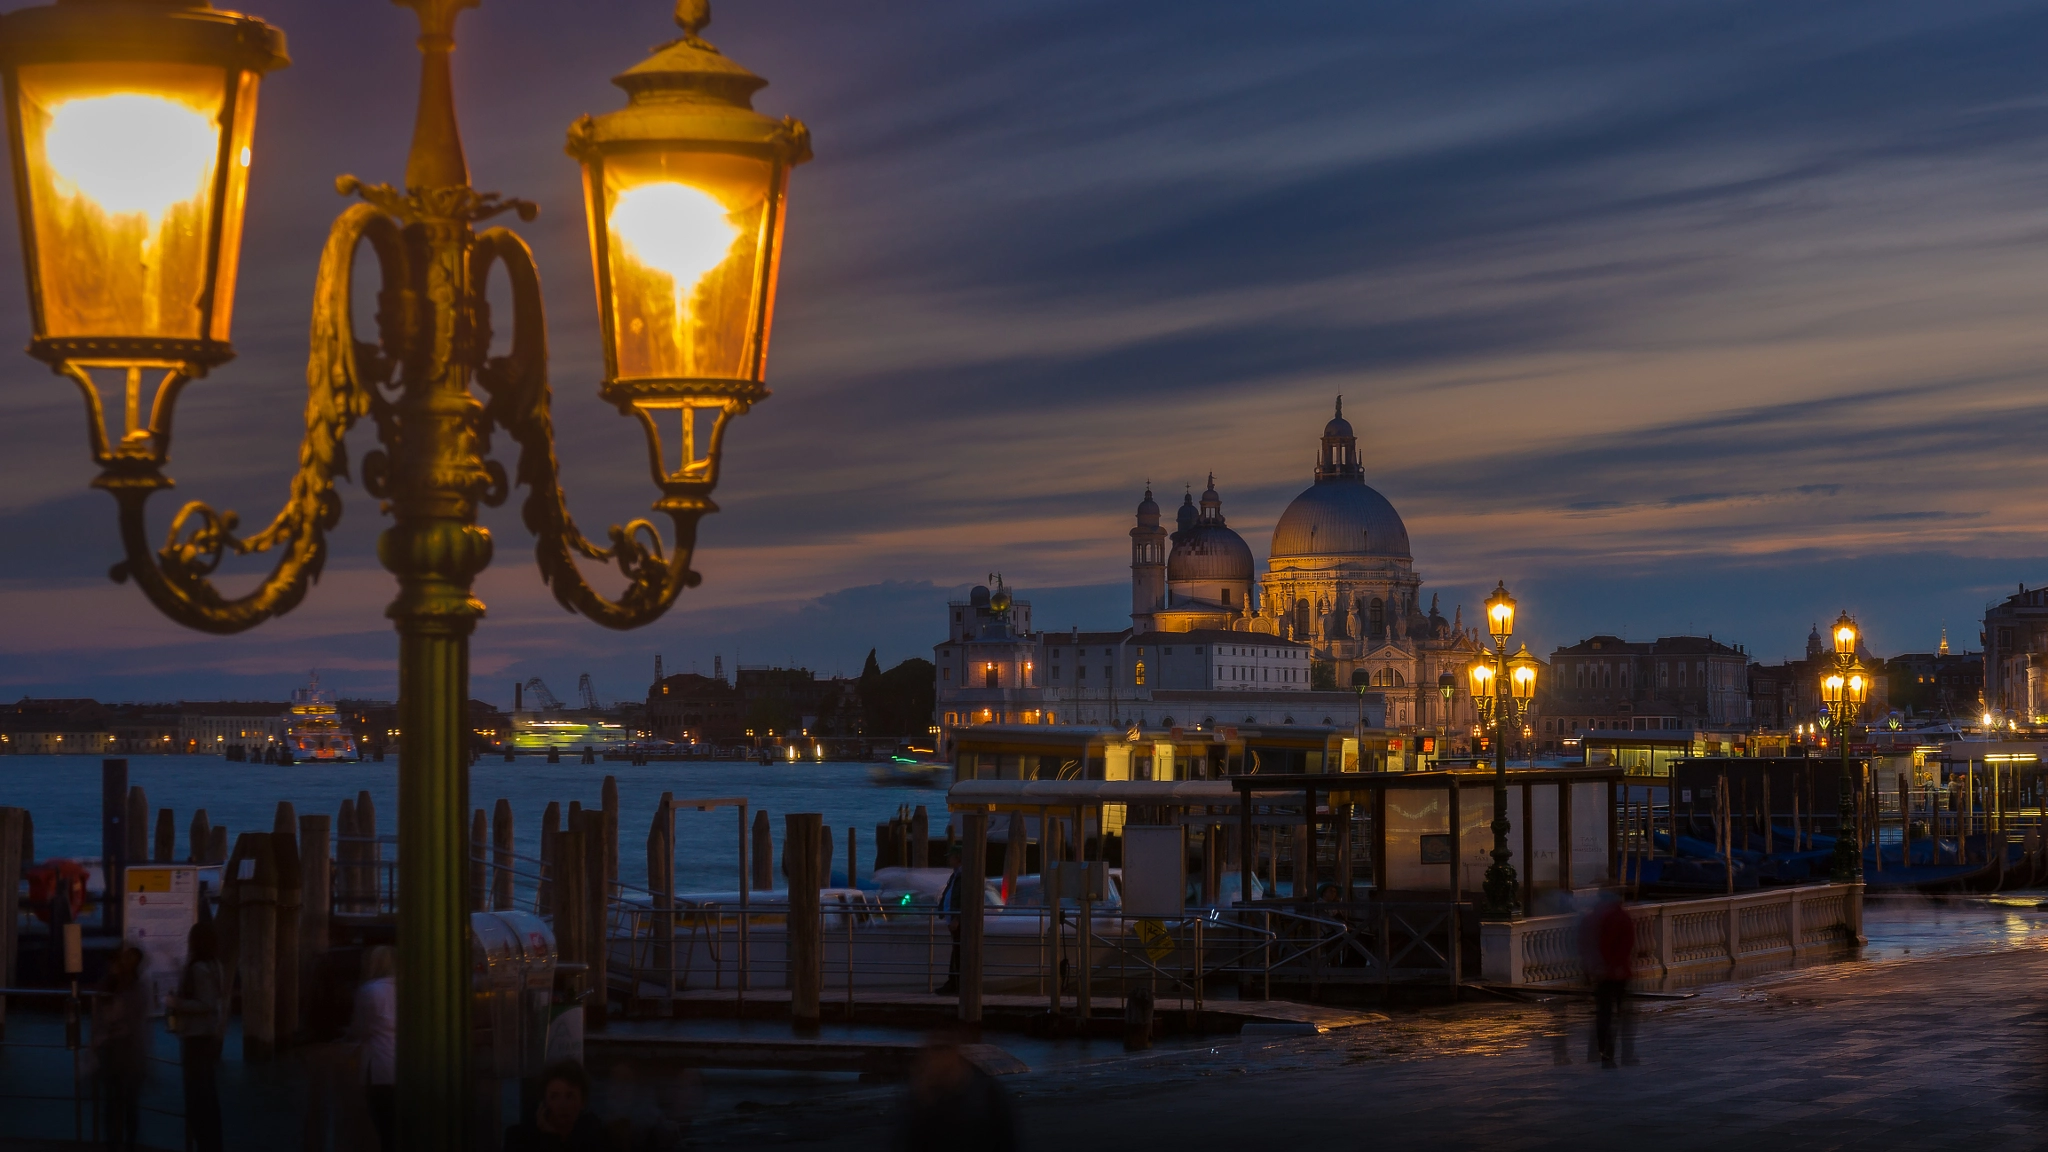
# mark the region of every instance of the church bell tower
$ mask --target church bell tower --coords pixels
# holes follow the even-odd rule
[[[1138,633],[1152,631],[1152,614],[1165,607],[1167,583],[1167,533],[1160,523],[1160,510],[1148,485],[1136,514],[1136,525],[1130,532],[1132,544],[1132,623]]]

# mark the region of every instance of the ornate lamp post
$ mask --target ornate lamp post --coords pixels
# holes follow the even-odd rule
[[[333,224],[315,284],[301,460],[283,511],[247,535],[236,515],[195,501],[181,506],[159,548],[149,543],[144,506],[166,476],[174,408],[182,388],[233,358],[230,325],[260,77],[287,64],[283,34],[263,21],[180,0],[61,0],[0,16],[0,58],[33,327],[30,352],[83,390],[99,486],[115,497],[125,558],[113,569],[173,620],[206,632],[236,633],[296,607],[320,572],[342,507],[333,480],[348,473],[343,434],[368,415],[381,445],[362,459],[360,481],[393,518],[377,549],[399,586],[387,613],[400,633],[400,856],[398,1127],[407,1148],[469,1148],[469,957],[465,916],[468,638],[485,607],[470,591],[493,546],[477,515],[521,484],[542,576],[562,604],[614,629],[650,623],[700,577],[689,568],[698,520],[709,512],[726,423],[761,398],[789,169],[811,157],[806,128],[752,111],[751,94],[765,83],[702,41],[707,0],[677,4],[684,34],[617,78],[628,106],[572,126],[567,147],[583,166],[607,371],[599,394],[644,427],[670,542],[645,518],[610,528],[606,547],[585,538],[568,515],[554,457],[541,294],[528,246],[511,231],[474,225],[509,210],[530,221],[535,206],[473,189],[457,130],[449,65],[456,14],[477,0],[399,0],[418,13],[423,72],[403,189],[340,177],[337,191],[361,199]],[[381,274],[376,341],[358,341],[351,310],[353,256],[367,242]],[[257,588],[231,598],[208,579],[225,556],[275,551],[281,555]],[[513,303],[509,355],[491,358],[485,283],[494,266],[505,270]],[[596,592],[578,572],[577,558],[616,565],[627,586],[615,600]],[[494,431],[518,446],[511,470],[488,456]]]
[[[1831,864],[1831,881],[1838,883],[1854,883],[1862,881],[1862,846],[1851,836],[1856,820],[1855,790],[1851,775],[1849,731],[1868,695],[1870,677],[1855,656],[1859,632],[1852,618],[1844,611],[1833,626],[1834,667],[1821,674],[1821,696],[1828,709],[1828,723],[1834,731],[1840,758],[1838,797],[1838,832]]]
[[[1491,826],[1494,844],[1483,884],[1482,916],[1509,919],[1518,914],[1517,879],[1508,844],[1510,825],[1507,814],[1507,739],[1520,730],[1521,720],[1534,696],[1539,664],[1525,648],[1510,658],[1507,645],[1513,631],[1516,603],[1501,582],[1486,603],[1488,625],[1495,647],[1468,668],[1472,696],[1482,724],[1492,730],[1495,767],[1493,794],[1494,817]]]

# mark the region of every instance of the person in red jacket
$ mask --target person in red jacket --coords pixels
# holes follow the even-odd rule
[[[1581,924],[1581,952],[1584,969],[1595,990],[1597,1047],[1603,1067],[1615,1067],[1615,1019],[1633,973],[1635,931],[1633,919],[1619,893],[1607,892],[1586,916]]]

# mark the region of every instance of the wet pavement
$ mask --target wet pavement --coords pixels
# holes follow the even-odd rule
[[[1033,1069],[1001,1080],[1017,1105],[1022,1147],[1063,1152],[1340,1147],[1536,1149],[1565,1148],[1969,1148],[1971,1152],[2048,1146],[2048,911],[2036,907],[2048,894],[1995,898],[1873,898],[1865,916],[1870,945],[1858,955],[1750,974],[1634,1002],[1634,1064],[1610,1070],[1590,1061],[1591,1003],[1584,995],[1560,994],[1534,1002],[1494,1000],[1423,1009],[1389,1009],[1387,1020],[1300,1039],[1180,1041],[1130,1056],[1113,1041],[1040,1041],[998,1032],[987,1036]],[[687,1117],[690,1147],[824,1146],[853,1149],[890,1147],[902,1087],[852,1075],[709,1071],[680,1073],[650,1067],[598,1087],[594,1103],[604,1115]],[[301,1093],[292,1061],[250,1068],[231,1058],[222,1068],[231,1148],[294,1146]],[[61,1050],[0,1048],[0,1078],[8,1092],[53,1093],[69,1076]],[[23,1137],[69,1137],[69,1106],[0,1101],[0,1149]],[[7,1040],[61,1043],[61,1024],[45,1015],[13,1012]],[[736,1038],[788,1036],[787,1026],[768,1021],[702,1021],[702,1031]],[[147,1143],[178,1147],[174,1115],[145,1116]],[[826,1026],[846,1039],[904,1039],[903,1029]],[[147,1102],[175,1113],[174,1071],[166,1068]]]
[[[1874,901],[1866,924],[1874,946],[1864,955],[1707,986],[1681,998],[1635,1001],[1633,1064],[1609,1070],[1590,1060],[1592,1004],[1583,995],[1392,1013],[1390,1021],[1311,1038],[1262,1043],[1233,1042],[1048,1068],[1004,1080],[1016,1103],[1023,1148],[1228,1150],[1268,1147],[1446,1149],[1663,1149],[2040,1148],[2048,1141],[2048,912],[1976,901]],[[704,1110],[693,1127],[693,1146],[709,1148],[772,1145],[889,1148],[900,1090],[878,1086],[800,1103]]]

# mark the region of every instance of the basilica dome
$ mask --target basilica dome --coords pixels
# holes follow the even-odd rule
[[[1359,555],[1412,559],[1406,527],[1395,509],[1384,496],[1358,478],[1323,479],[1297,496],[1275,524],[1270,554],[1273,558]]]

